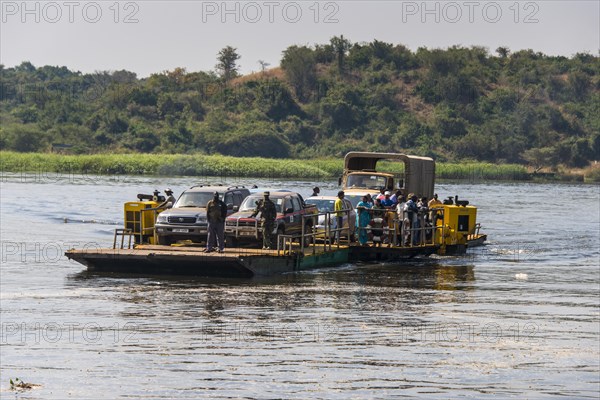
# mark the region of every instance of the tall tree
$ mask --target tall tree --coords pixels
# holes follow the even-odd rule
[[[271,64],[263,60],[258,60],[258,62],[261,68],[261,72],[264,73],[267,67],[271,65]]]
[[[220,75],[222,79],[226,82],[237,76],[238,65],[236,61],[242,57],[237,53],[237,49],[230,46],[228,46],[219,51],[217,59],[218,63],[215,67],[217,71]]]
[[[510,52],[509,48],[503,46],[496,48],[496,51],[499,56],[504,59],[508,57],[510,53]]]
[[[315,86],[317,81],[316,62],[314,51],[308,47],[304,46],[296,46],[294,45],[287,48],[283,53],[283,57],[281,61],[281,66],[285,72],[287,78],[294,89],[298,98],[302,101],[306,101],[310,92]]]
[[[344,63],[347,52],[351,49],[351,43],[349,40],[345,39],[343,35],[339,37],[335,36],[336,37],[331,38],[330,43],[333,48],[337,58],[338,68],[339,73],[343,75],[344,69]]]

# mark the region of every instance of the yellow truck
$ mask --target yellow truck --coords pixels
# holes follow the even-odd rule
[[[363,195],[369,193],[378,193],[381,187],[392,192],[399,190],[405,195],[413,193],[420,197],[431,199],[434,193],[435,173],[435,162],[433,158],[394,153],[362,152],[348,152],[344,160],[344,170],[339,182],[346,194],[354,205],[361,199],[355,200]],[[397,174],[377,170],[377,163],[382,160],[398,161],[404,163],[403,173]]]
[[[343,175],[338,179],[348,199],[355,206],[365,194],[375,195],[383,188],[393,193],[400,190],[405,197],[412,193],[419,198],[432,199],[434,194],[435,176],[435,161],[431,158],[395,153],[361,152],[350,152],[345,155]],[[477,213],[477,208],[468,204],[468,201],[459,201],[457,195],[453,200],[449,198],[436,208],[435,213],[436,217],[432,223],[431,229],[435,232],[433,241],[440,246],[440,254],[462,253],[469,246],[482,245],[487,236],[479,233],[479,225],[476,221]],[[399,172],[394,173],[377,170],[377,165],[381,160],[403,162],[405,167]]]

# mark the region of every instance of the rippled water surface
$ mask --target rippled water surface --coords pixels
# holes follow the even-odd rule
[[[194,178],[163,179],[159,178],[5,175],[1,184],[1,222],[2,262],[0,272],[1,304],[0,397],[25,399],[176,398],[448,398],[598,398],[600,394],[600,187],[584,185],[510,183],[438,184],[436,188],[441,197],[457,194],[479,206],[479,219],[489,237],[489,243],[464,257],[436,257],[399,264],[360,264],[257,279],[213,279],[88,273],[82,265],[67,260],[62,254],[71,247],[112,246],[112,231],[122,224],[122,202],[135,199],[136,194],[169,185],[178,193],[195,182]],[[291,187],[309,195],[313,182],[257,182],[260,186]],[[40,386],[21,391],[11,390],[8,380],[17,378]],[[326,195],[338,191],[333,181],[320,184]]]

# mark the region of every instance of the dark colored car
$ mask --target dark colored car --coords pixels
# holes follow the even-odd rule
[[[317,208],[311,204],[305,204],[301,195],[297,193],[288,191],[270,192],[270,199],[275,203],[277,214],[274,229],[270,234],[273,235],[274,243],[276,243],[276,236],[280,234],[301,234],[303,221],[306,233],[312,232],[312,228],[316,222],[316,218]],[[251,217],[256,207],[257,202],[263,198],[263,193],[256,193],[247,197],[242,204],[237,212],[228,217],[226,221],[225,232],[228,243],[234,246],[239,242],[251,242],[262,243],[262,233],[260,221],[260,214],[256,217]],[[303,218],[304,215],[315,215],[312,217]],[[306,244],[311,240],[305,239]]]

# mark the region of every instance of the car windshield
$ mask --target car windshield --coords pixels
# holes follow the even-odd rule
[[[256,207],[256,203],[262,199],[263,199],[263,195],[262,194],[258,195],[251,195],[245,198],[241,205],[239,209],[241,211],[253,211]],[[284,199],[282,198],[270,198],[275,204],[277,212],[281,214],[282,206]]]
[[[307,199],[306,202],[310,204],[314,204],[320,212],[329,212],[334,210],[334,206],[335,200],[317,199]]]
[[[356,175],[348,175],[347,180],[346,186],[349,187],[365,188],[374,189],[378,189],[381,187],[386,187],[387,180],[386,176],[374,175],[354,174]]]
[[[214,193],[212,192],[193,192],[184,192],[177,201],[173,208],[194,207],[206,208],[208,202],[213,199]],[[223,194],[220,194],[221,201]]]

